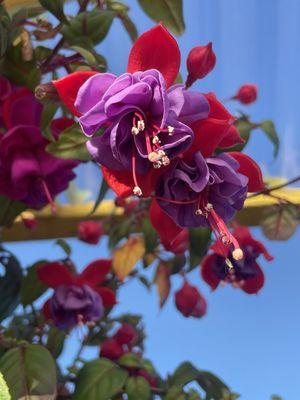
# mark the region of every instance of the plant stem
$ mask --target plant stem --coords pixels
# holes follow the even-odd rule
[[[300,181],[300,175],[282,184],[277,185],[273,187],[267,188],[264,189],[249,196],[249,198],[255,197],[259,195],[264,194],[268,195],[270,192],[281,189],[292,184],[297,182]]]

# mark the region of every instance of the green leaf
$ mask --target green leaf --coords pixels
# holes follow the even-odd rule
[[[267,121],[262,122],[259,126],[264,132],[272,143],[274,147],[274,153],[273,151],[274,158],[276,158],[278,154],[279,148],[280,143],[278,134],[277,133],[274,123],[270,120],[265,120]]]
[[[94,54],[88,50],[79,46],[72,46],[71,49],[75,51],[81,55],[92,68],[95,68],[97,63],[96,60],[96,58]]]
[[[86,363],[79,373],[77,379],[74,394],[72,398],[74,400],[81,400],[85,399],[92,400],[109,400],[119,392],[123,387],[128,376],[128,372],[120,368],[112,362],[106,359],[101,358],[96,360]]]
[[[9,388],[13,400],[18,399],[37,399],[54,400],[56,397],[56,387],[57,383],[56,378],[56,368],[55,363],[49,351],[42,346],[29,344],[31,345],[21,346],[8,351],[0,358],[0,369]]]
[[[198,266],[203,257],[207,254],[208,249],[211,242],[211,230],[207,228],[189,228],[190,238],[190,270]]]
[[[169,388],[166,394],[163,398],[163,400],[186,400],[186,397],[183,391],[181,386],[173,386]]]
[[[198,376],[197,381],[202,388],[206,393],[205,400],[232,400],[237,398],[235,394],[231,393],[227,385],[223,382],[215,375],[207,371],[200,371]]]
[[[141,360],[139,356],[137,354],[133,353],[126,353],[118,359],[118,364],[124,367],[129,367],[129,368],[133,367],[140,368],[141,364]]]
[[[195,390],[194,389],[190,389],[187,394],[187,399],[185,400],[201,400],[202,398],[199,393]]]
[[[152,19],[158,23],[162,21],[166,27],[176,35],[180,35],[184,32],[185,28],[183,17],[183,13],[182,0],[138,0],[140,5],[143,9],[146,14]]]
[[[0,374],[0,400],[11,400],[11,397],[9,393],[8,387],[1,373]]]
[[[2,5],[0,5],[0,58],[4,56],[9,45],[10,41],[10,36],[11,22],[9,16],[6,11]]]
[[[183,386],[192,381],[197,380],[200,371],[189,362],[184,362],[177,368],[173,374],[169,379],[171,385]]]
[[[64,342],[66,338],[66,332],[63,331],[53,326],[49,331],[46,346],[47,348],[50,352],[54,358],[58,358],[60,355],[62,351],[64,346]]]
[[[128,400],[146,400],[150,399],[151,395],[151,391],[149,383],[147,382],[145,378],[141,377],[130,377],[127,381],[125,390],[128,397]]]
[[[273,240],[288,240],[295,232],[297,228],[300,218],[299,209],[295,206],[287,204],[288,205],[276,205],[267,209],[263,214],[262,219],[260,223],[264,234],[268,239]]]
[[[64,13],[63,7],[64,3],[64,0],[39,0],[39,1],[42,6],[43,7],[51,13],[60,21],[66,23],[68,23],[68,21]]]
[[[49,127],[49,126],[55,115],[58,109],[59,105],[53,102],[48,102],[43,104],[43,107],[41,119],[41,126],[42,130],[44,130]],[[49,134],[48,135],[47,133],[46,138],[49,139]],[[50,138],[52,141],[53,139],[52,134]]]
[[[106,194],[109,189],[109,187],[104,178],[103,177],[102,181],[98,194],[97,198],[94,205],[93,209],[91,212],[92,215],[97,209],[103,200]]]
[[[145,243],[146,253],[152,253],[156,247],[157,245],[158,237],[157,232],[153,227],[149,219],[145,218],[144,218],[141,224],[141,231],[142,231],[144,235]]]
[[[231,151],[242,151],[247,144],[249,140],[251,132],[256,126],[256,125],[251,122],[246,115],[242,114],[242,116],[236,120],[234,124],[238,130],[242,139],[244,140],[244,143],[238,144],[234,146],[229,149]]]
[[[39,266],[44,264],[48,260],[42,260],[37,262],[27,269],[27,273],[25,277],[23,277],[22,281],[20,294],[21,298],[21,303],[25,306],[31,304],[43,294],[47,291],[48,287],[39,280],[36,272]]]
[[[60,238],[55,241],[55,244],[61,247],[61,249],[65,252],[66,256],[70,257],[69,256],[71,255],[72,249],[70,245],[66,242],[66,240]]]
[[[108,33],[111,26],[113,20],[116,15],[115,11],[107,10],[102,10],[94,9],[93,11],[80,13],[79,15],[69,21],[69,25],[65,25],[61,31],[65,39],[69,45],[73,45],[83,47],[87,45],[93,44],[95,45],[101,42],[105,38]]]
[[[0,196],[0,227],[3,226],[10,226],[14,221],[17,216],[27,208],[27,204],[17,201],[16,201],[4,196]]]
[[[0,264],[5,270],[5,275],[0,277],[0,321],[1,321],[10,315],[14,310],[19,303],[20,299],[19,295],[20,291],[22,276],[22,270],[19,262],[12,253],[0,247]]]
[[[63,131],[59,136],[58,140],[51,143],[47,145],[46,150],[50,153],[59,158],[68,159],[75,159],[83,161],[90,161],[91,157],[86,147],[86,143],[88,139],[82,132],[78,125],[74,124],[68,128]]]

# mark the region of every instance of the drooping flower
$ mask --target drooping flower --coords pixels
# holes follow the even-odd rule
[[[136,330],[132,325],[127,323],[123,323],[122,325],[115,334],[114,337],[117,341],[119,344],[123,345],[132,346],[138,338],[138,334]]]
[[[216,62],[216,56],[212,48],[212,44],[211,42],[206,45],[202,46],[196,46],[190,50],[187,59],[187,63],[188,75],[186,83],[186,87],[190,87],[197,79],[202,79],[210,72],[214,69]]]
[[[120,343],[114,338],[109,338],[101,343],[100,350],[100,356],[111,360],[114,361],[118,360],[125,352],[125,351]]]
[[[53,82],[61,98],[70,109],[80,116],[79,121],[85,134],[89,136],[96,135],[88,142],[88,148],[94,159],[111,172],[106,177],[112,187],[118,180],[118,171],[127,174],[121,177],[121,181],[125,180],[130,182],[135,194],[140,196],[145,195],[141,181],[149,179],[149,171],[151,167],[158,168],[169,165],[170,161],[189,147],[193,139],[193,132],[190,127],[193,122],[206,118],[209,112],[209,105],[205,96],[200,93],[187,91],[183,85],[172,85],[179,71],[180,55],[176,41],[161,24],[144,33],[136,42],[130,53],[127,72],[118,78],[112,74],[89,73],[84,83],[84,75],[76,73],[60,80]],[[105,130],[100,136],[96,133],[101,127]],[[153,46],[156,41],[160,46]]]
[[[73,170],[79,163],[75,160],[66,160],[57,158],[47,152],[46,147],[49,142],[43,137],[39,126],[41,117],[42,107],[35,99],[32,93],[27,88],[22,88],[14,91],[11,95],[7,97],[3,104],[3,120],[7,130],[0,138],[0,194],[8,196],[12,199],[21,201],[33,208],[40,208],[49,203],[53,204],[53,200],[54,196],[66,189],[70,180],[74,179],[75,175]],[[63,119],[62,127],[70,126],[70,119]],[[54,136],[58,134],[54,131]]]
[[[49,287],[54,288],[54,294],[45,304],[43,308],[46,319],[52,321],[55,325],[61,329],[69,329],[79,324],[98,321],[103,316],[104,308],[109,308],[116,304],[116,299],[115,294],[110,288],[103,285],[105,279],[111,268],[111,260],[99,259],[89,264],[81,274],[72,273],[68,267],[64,264],[59,262],[46,263],[39,267],[37,271],[38,278]]]
[[[97,221],[90,220],[86,221],[83,221],[79,223],[78,228],[78,238],[82,241],[91,244],[98,244],[100,239],[103,235],[104,234],[103,229],[101,222]]]
[[[127,323],[123,323],[116,333],[111,337],[102,342],[100,348],[100,356],[113,360],[117,360],[119,358],[124,354],[131,351],[135,343],[138,338],[138,333],[132,325]]]
[[[257,97],[257,86],[254,84],[245,84],[240,87],[238,91],[231,99],[236,100],[243,104],[247,105],[252,103],[256,101]]]
[[[240,226],[233,230],[233,235],[238,241],[244,255],[242,259],[238,260],[234,259],[230,253],[230,248],[226,247],[220,240],[216,241],[210,248],[214,251],[204,258],[201,265],[201,275],[204,280],[213,290],[217,288],[220,283],[228,283],[235,287],[240,288],[248,294],[255,294],[264,286],[264,274],[261,268],[257,263],[257,258],[262,254],[268,262],[274,259],[268,252],[263,244],[252,237],[248,228]]]
[[[190,317],[199,318],[203,317],[206,313],[207,308],[207,304],[205,299],[200,293],[197,287],[190,285],[186,280],[181,288],[175,294],[175,303],[178,310],[186,317]]]

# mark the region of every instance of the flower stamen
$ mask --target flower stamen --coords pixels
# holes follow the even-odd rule
[[[51,194],[47,185],[44,179],[41,180],[41,181],[45,195],[51,207],[51,210],[53,214],[56,214],[57,212],[57,208],[55,204]]]

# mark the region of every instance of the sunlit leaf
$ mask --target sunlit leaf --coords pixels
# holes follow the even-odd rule
[[[11,397],[9,393],[8,387],[4,379],[2,374],[0,372],[0,400],[11,400]]]
[[[268,239],[273,240],[288,240],[295,232],[297,228],[299,222],[300,216],[299,209],[295,206],[287,204],[288,205],[276,205],[267,209],[264,213],[260,224],[262,228],[263,232]]]
[[[146,400],[150,399],[151,395],[151,391],[149,383],[147,382],[145,378],[141,377],[131,377],[127,380],[126,384],[125,391],[128,397],[128,400]]]
[[[49,288],[39,280],[37,274],[37,268],[46,262],[46,260],[42,260],[37,262],[27,269],[25,278],[23,276],[20,295],[21,297],[21,303],[25,306],[33,303],[37,299]]]
[[[121,281],[125,279],[130,273],[134,268],[137,262],[142,258],[145,253],[145,247],[144,238],[141,236],[132,236],[121,246],[115,250],[113,257],[113,267],[114,271],[117,276]]]
[[[169,295],[171,286],[170,281],[170,267],[166,263],[160,262],[160,263],[157,268],[154,281],[157,287],[157,291],[159,296],[160,303],[160,307],[163,307]]]
[[[262,129],[265,133],[269,139],[272,143],[274,147],[274,153],[273,151],[274,158],[277,157],[279,149],[280,141],[279,142],[279,137],[276,130],[274,123],[270,120],[266,120],[260,124],[260,129]]]

